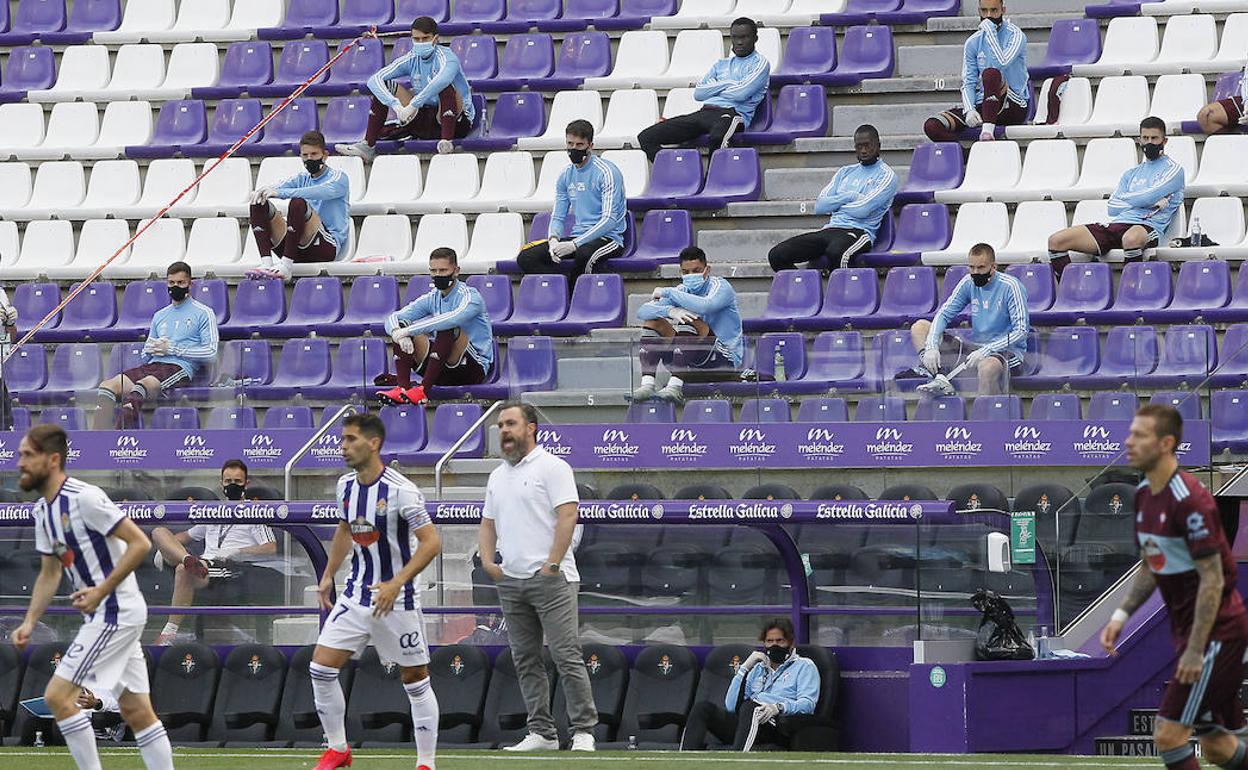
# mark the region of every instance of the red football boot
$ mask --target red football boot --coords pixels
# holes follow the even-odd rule
[[[324,752],[314,770],[335,770],[336,768],[347,767],[351,765],[353,761],[349,745],[347,751],[343,752],[339,752],[329,748]]]

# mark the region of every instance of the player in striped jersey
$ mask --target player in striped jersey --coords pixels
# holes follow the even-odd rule
[[[29,644],[33,630],[53,598],[64,571],[73,586],[72,605],[84,614],[85,622],[62,657],[43,695],[80,770],[101,769],[90,716],[76,705],[83,687],[116,696],[122,717],[132,728],[147,770],[173,770],[171,747],[165,729],[151,707],[146,664],[139,642],[147,617],[147,607],[132,573],[150,551],[150,540],[99,488],[67,476],[63,468],[68,454],[68,437],[60,426],[44,424],[31,428],[19,446],[19,483],[22,489],[40,493],[33,512],[37,547],[43,563],[23,622],[11,638],[20,651]]]
[[[337,486],[340,520],[330,548],[327,566],[319,586],[321,606],[331,612],[322,630],[309,669],[317,710],[329,744],[315,770],[328,770],[351,765],[352,759],[345,732],[345,698],[338,682],[339,670],[371,641],[383,662],[399,664],[404,688],[410,698],[419,769],[434,769],[439,716],[438,706],[427,671],[429,656],[415,579],[440,551],[440,538],[426,510],[424,498],[415,485],[382,463],[380,453],[385,437],[384,426],[377,415],[357,414],[344,419],[341,452],[352,472],[340,477]],[[352,556],[351,570],[342,594],[331,604],[335,575],[349,552]]]

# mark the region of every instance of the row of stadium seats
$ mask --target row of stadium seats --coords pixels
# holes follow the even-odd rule
[[[1226,17],[1220,42],[1215,17],[1211,12],[1187,15],[1173,15],[1164,23],[1164,36],[1160,33],[1158,19],[1151,16],[1115,18],[1108,24],[1100,54],[1095,61],[1074,65],[1073,74],[1081,76],[1103,76],[1120,75],[1128,72],[1139,75],[1161,74],[1180,71],[1203,73],[1218,72],[1242,67],[1248,42],[1248,14],[1232,13]],[[1208,8],[1222,13],[1244,8]]]

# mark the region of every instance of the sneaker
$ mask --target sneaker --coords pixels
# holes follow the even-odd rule
[[[406,404],[404,388],[397,386],[385,391],[376,392],[376,398],[384,404],[397,405]]]
[[[670,382],[657,392],[656,397],[661,400],[671,402],[678,405],[684,402],[682,386],[674,384]]]
[[[523,740],[512,746],[506,746],[502,750],[517,752],[542,751],[557,751],[559,747],[558,740],[547,738],[534,733],[528,733]]]
[[[416,385],[404,391],[404,397],[409,404],[416,405],[427,403],[428,399],[422,385]]]
[[[341,767],[349,767],[352,763],[352,757],[349,745],[345,752],[340,752],[330,748],[324,752],[314,770],[334,770]]]
[[[290,282],[291,278],[291,273],[282,262],[278,261],[271,266],[260,266],[250,269],[245,272],[245,278],[256,280],[279,279],[286,283]]]
[[[995,140],[995,132],[991,130],[982,130],[979,137],[979,141],[990,142]]]
[[[455,148],[451,140],[442,139],[437,142],[436,148],[438,154],[449,154],[453,152]]]
[[[595,751],[595,738],[593,734],[589,732],[577,732],[572,736],[570,751],[576,751],[591,752]]]
[[[376,157],[377,153],[375,147],[371,146],[365,141],[362,140],[355,143],[349,144],[336,144],[334,147],[335,152],[339,155],[360,157],[367,161],[371,161]]]
[[[656,390],[653,384],[644,384],[633,391],[632,398],[632,402],[643,402],[652,399],[656,396]]]

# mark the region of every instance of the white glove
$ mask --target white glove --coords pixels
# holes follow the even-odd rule
[[[740,665],[741,670],[748,672],[755,666],[761,663],[766,663],[768,658],[765,653],[756,650],[749,655]]]
[[[3,325],[8,326],[13,326],[17,324],[18,318],[18,312],[16,308],[10,305],[0,305],[0,315],[2,315]]]
[[[144,352],[156,355],[165,355],[169,353],[171,348],[171,341],[164,336],[159,338],[149,338],[144,346]]]
[[[981,126],[983,122],[981,116],[975,108],[965,109],[963,118],[966,125],[971,128],[975,128]]]
[[[276,191],[271,187],[262,187],[257,189],[251,194],[250,203],[254,205],[266,203],[270,197],[274,197]]]
[[[772,703],[770,704],[761,704],[755,708],[755,713],[758,717],[758,722],[761,724],[771,722],[781,713],[781,708],[779,704]]]
[[[973,368],[977,367],[979,363],[988,357],[992,353],[983,347],[972,350],[967,356],[966,361],[968,368]]]
[[[698,315],[686,309],[678,307],[674,307],[668,310],[668,318],[671,320],[681,324],[689,324],[698,319]]]
[[[414,352],[414,344],[410,337],[405,332],[405,328],[401,327],[396,329],[391,333],[391,337],[394,342],[405,354],[412,355]]]
[[[652,293],[652,299],[656,301],[662,300],[664,295],[665,287],[659,287],[654,289]]]
[[[551,239],[549,243],[549,250],[552,256],[557,259],[562,259],[575,253],[577,247],[574,241],[570,239],[561,241],[559,240]]]
[[[409,103],[410,104],[398,106],[395,110],[396,115],[400,125],[408,124],[416,115],[419,109],[415,104]]]
[[[938,349],[929,348],[924,351],[921,358],[921,362],[924,368],[933,374],[938,373],[940,368],[940,353]]]

